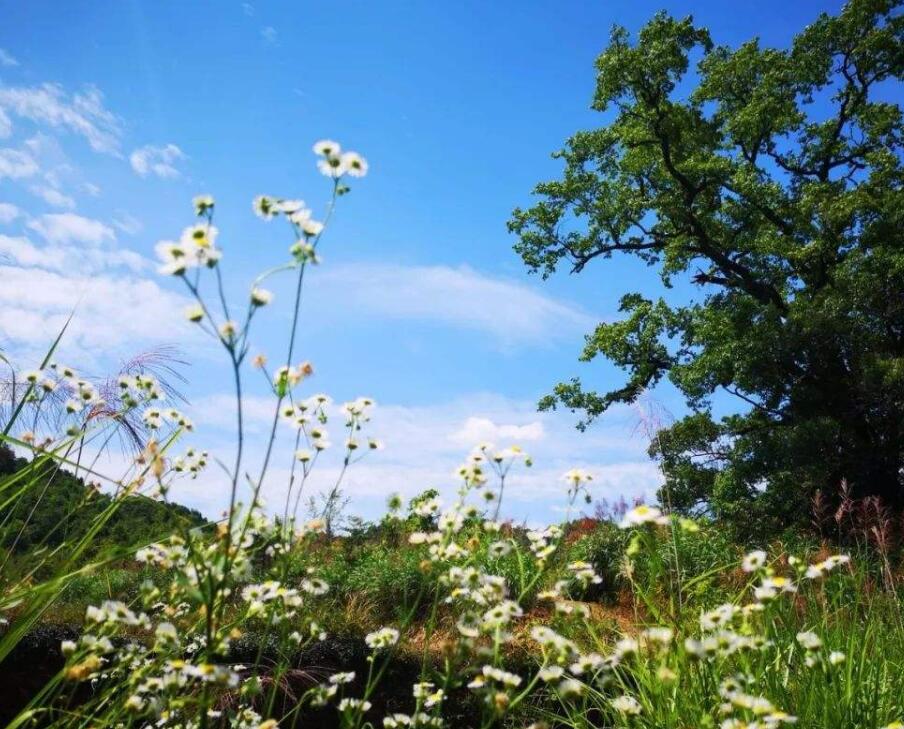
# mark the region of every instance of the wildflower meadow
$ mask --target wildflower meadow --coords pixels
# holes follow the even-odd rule
[[[456,472],[460,485],[455,502],[444,504],[429,492],[407,504],[391,496],[386,516],[350,549],[366,568],[378,568],[378,549],[395,552],[387,584],[335,585],[337,539],[330,524],[336,506],[328,494],[322,516],[310,520],[299,514],[300,497],[321,453],[332,447],[343,451],[343,469],[331,495],[338,493],[346,470],[382,447],[370,433],[376,404],[366,396],[337,406],[328,395],[307,391],[313,365],[298,359],[299,316],[305,277],[317,274],[318,253],[335,207],[368,170],[364,158],[328,140],[314,145],[318,166],[329,182],[327,213],[322,223],[302,201],[260,195],[251,206],[264,222],[287,226],[287,262],[253,279],[243,312],[229,309],[220,271],[229,258],[217,244],[216,201],[208,195],[193,200],[195,219],[176,241],[159,244],[160,273],[181,280],[197,303],[184,313],[200,332],[218,343],[235,382],[237,447],[223,519],[186,528],[126,555],[115,550],[95,560],[81,560],[93,538],[126,502],[142,496],[165,500],[174,484],[211,466],[191,422],[168,402],[163,388],[151,374],[122,375],[105,400],[98,386],[54,359],[52,347],[39,368],[19,375],[15,408],[4,427],[4,440],[33,454],[25,466],[2,479],[7,506],[42,484],[49,469],[70,468],[114,488],[114,496],[79,537],[39,551],[3,587],[4,626],[0,654],[5,658],[65,598],[68,586],[123,560],[133,562],[128,593],[86,604],[77,634],[58,645],[63,664],[10,721],[10,726],[353,727],[475,726],[662,727],[901,727],[904,630],[896,587],[883,585],[872,554],[825,553],[818,543],[743,552],[732,543],[710,555],[705,549],[719,525],[672,515],[642,503],[580,535],[570,519],[592,495],[593,474],[577,468],[562,474],[561,499],[568,509],[565,524],[530,530],[497,520],[510,471],[531,467],[531,458],[517,445],[477,444]],[[250,328],[276,304],[264,284],[281,273],[298,281],[283,354],[271,365],[263,354],[248,361]],[[272,392],[272,423],[260,474],[243,471],[242,387],[245,376],[265,377]],[[152,434],[124,475],[99,475],[79,456],[115,433],[132,416]],[[265,512],[259,498],[277,428],[296,433],[286,502]],[[362,642],[350,665],[310,666],[298,660],[331,640],[333,630]],[[619,586],[606,604],[588,598],[608,580]],[[369,595],[380,604],[351,619],[362,606],[348,603]]]

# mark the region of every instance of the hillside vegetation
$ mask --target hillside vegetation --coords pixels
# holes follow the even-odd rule
[[[0,444],[0,479],[12,480],[17,474],[34,482],[35,486],[18,496],[13,504],[3,510],[3,526],[0,532],[0,546],[14,555],[32,554],[39,549],[53,550],[85,535],[99,514],[109,508],[114,497],[85,482],[81,477],[74,476],[67,468],[52,464],[34,465],[24,458],[16,458],[11,449]],[[173,533],[203,525],[206,521],[199,512],[177,504],[165,503],[139,494],[124,499],[118,504],[115,515],[93,536],[91,549],[86,556],[102,552],[109,547],[134,548],[156,541]]]

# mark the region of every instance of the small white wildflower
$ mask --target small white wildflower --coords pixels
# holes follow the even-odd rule
[[[305,209],[305,204],[303,200],[291,199],[283,199],[277,201],[274,206],[276,210],[284,214],[289,215],[296,213]]]
[[[355,177],[364,177],[367,173],[369,167],[367,161],[356,152],[347,152],[341,155],[341,161],[350,176]]]
[[[376,631],[370,633],[366,635],[365,640],[366,644],[373,650],[378,650],[387,648],[396,645],[400,635],[398,630],[390,627],[384,627]]]
[[[328,139],[324,139],[317,142],[313,145],[313,150],[315,154],[326,157],[335,157],[341,154],[341,148],[338,143]]]
[[[593,476],[587,471],[582,469],[574,468],[564,473],[561,478],[565,482],[572,486],[576,486],[588,483],[593,480]]]
[[[192,201],[195,212],[196,215],[201,216],[214,208],[215,202],[213,196],[208,194],[204,195],[195,196]]]
[[[197,304],[186,307],[185,312],[185,316],[190,322],[197,323],[201,322],[205,318],[205,313],[203,307]]]
[[[238,330],[238,326],[236,322],[231,320],[228,320],[219,327],[219,332],[221,337],[224,341],[228,342],[234,339]]]
[[[339,712],[359,711],[363,713],[369,711],[372,705],[369,701],[352,698],[343,698],[338,705]]]
[[[184,229],[181,237],[180,242],[184,249],[190,250],[195,249],[209,249],[214,247],[218,233],[218,229],[214,226],[203,224],[195,224]]]
[[[355,678],[355,672],[341,672],[331,675],[328,679],[330,683],[335,685],[351,683]]]
[[[318,161],[317,166],[319,171],[324,175],[333,178],[339,178],[347,171],[341,157],[326,157]]]
[[[642,504],[627,512],[619,525],[622,529],[640,525],[647,524],[663,525],[668,523],[668,519],[658,508]]]
[[[578,680],[573,678],[568,678],[561,681],[556,687],[559,694],[565,697],[572,696],[580,696],[585,692],[586,688],[585,684]]]
[[[196,255],[191,255],[187,249],[181,245],[168,241],[161,241],[155,246],[155,250],[162,263],[158,270],[160,274],[178,276],[184,274],[188,268],[198,265],[198,260]]]
[[[642,708],[640,704],[635,698],[628,695],[621,695],[611,700],[612,707],[617,711],[625,715],[638,715],[642,712]]]
[[[252,208],[255,214],[265,220],[270,220],[277,214],[276,203],[275,199],[269,196],[263,195],[256,196],[252,203]]]
[[[500,558],[510,553],[512,549],[512,544],[508,541],[494,541],[488,547],[488,554],[494,558]]]
[[[559,680],[564,674],[564,667],[554,665],[545,667],[538,672],[538,675],[541,680],[547,683]]]
[[[271,303],[273,299],[273,294],[269,290],[256,287],[251,290],[250,298],[252,305],[258,307],[265,306]]]
[[[767,557],[766,551],[761,550],[756,550],[746,554],[741,565],[744,572],[754,572],[759,569],[765,564]]]
[[[321,222],[311,219],[306,219],[299,225],[306,236],[311,237],[319,235],[323,230],[324,226]]]
[[[807,650],[816,650],[822,646],[822,641],[813,631],[805,631],[797,633],[796,640]]]

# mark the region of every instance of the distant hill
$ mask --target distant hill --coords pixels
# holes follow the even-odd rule
[[[95,517],[111,503],[111,496],[99,492],[68,471],[48,467],[40,483],[28,489],[25,494],[12,500],[12,505],[5,509],[0,505],[0,548],[13,550],[15,554],[26,553],[41,546],[53,548],[86,532]],[[198,512],[177,504],[159,502],[141,495],[126,498],[92,543],[92,551],[96,553],[109,546],[137,546],[165,537],[180,528],[200,526],[208,521]],[[0,488],[7,477],[30,465],[27,459],[18,457],[6,446],[0,444]],[[4,499],[11,496],[3,493]]]

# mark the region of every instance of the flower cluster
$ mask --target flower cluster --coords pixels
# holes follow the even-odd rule
[[[322,158],[318,162],[318,168],[322,174],[331,178],[340,178],[346,174],[353,177],[364,177],[368,171],[368,162],[356,152],[352,151],[342,152],[340,145],[332,140],[320,140],[313,147],[313,151]]]

